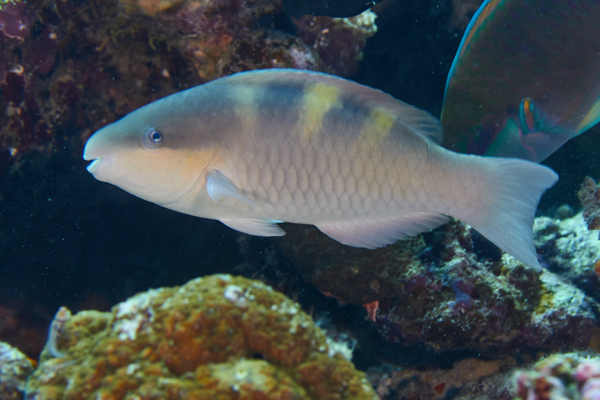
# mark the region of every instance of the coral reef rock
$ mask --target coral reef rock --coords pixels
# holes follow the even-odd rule
[[[335,243],[314,229],[302,227],[285,227],[289,235],[274,240],[307,280],[323,292],[335,297],[340,301],[366,306],[369,318],[388,341],[407,344],[422,343],[435,351],[470,350],[492,355],[523,346],[555,351],[567,345],[574,349],[582,349],[591,339],[596,317],[593,308],[598,305],[577,286],[548,270],[538,271],[523,265],[511,257],[502,253],[469,227],[459,222],[455,221],[438,229],[374,251],[353,248]],[[538,229],[536,236],[538,241],[543,232]]]
[[[65,399],[154,399],[159,400],[221,398],[255,399],[377,399],[376,395],[363,373],[355,370],[351,362],[328,346],[326,336],[298,305],[261,282],[227,275],[216,275],[193,280],[180,287],[159,289],[141,293],[114,307],[111,312],[84,311],[71,316],[63,309],[66,320],[52,324],[56,334],[52,334],[41,357],[40,366],[29,380],[26,390],[28,399],[44,400]]]
[[[486,399],[505,400],[537,400],[598,399],[600,395],[600,360],[595,353],[588,352],[553,354],[534,362],[528,361],[525,368],[522,359],[519,363],[515,358],[507,357],[496,360],[483,360],[475,358],[464,359],[455,363],[451,369],[433,369],[429,370],[403,369],[389,365],[370,369],[368,375],[382,400],[405,399],[440,399],[482,400]]]
[[[25,383],[28,377],[33,371],[34,365],[26,356],[16,349],[4,342],[0,342],[0,399],[5,400],[17,400],[23,398]]]
[[[557,219],[542,217],[536,218],[534,225],[536,247],[540,256],[540,261],[543,266],[571,282],[597,301],[600,300],[600,242],[595,231],[589,231],[584,216],[585,212],[578,214],[571,218]]]
[[[90,133],[149,102],[181,90],[231,73],[264,68],[295,68],[315,70],[346,76],[355,72],[367,39],[376,32],[373,13],[333,22],[330,18],[307,17],[295,24],[282,11],[281,1],[275,0],[213,0],[209,1],[147,0],[95,1],[90,2],[57,0],[16,0],[0,3],[0,107],[0,174],[17,166],[22,155],[31,153],[49,156],[55,151],[69,151],[80,155],[83,143]]]
[[[600,186],[590,177],[586,177],[582,186],[578,193],[578,197],[584,209],[583,216],[589,230],[600,230]]]
[[[507,357],[495,360],[483,360],[475,358],[468,358],[455,362],[451,369],[424,369],[408,368],[404,369],[390,365],[369,369],[368,374],[369,379],[373,384],[381,400],[412,399],[479,399],[509,399],[506,395],[511,392],[512,387],[510,378],[514,372],[517,362],[513,357]],[[505,394],[499,397],[498,394]]]

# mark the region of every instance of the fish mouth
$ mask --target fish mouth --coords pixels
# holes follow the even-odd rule
[[[98,159],[93,159],[93,161],[87,166],[86,170],[92,174],[95,174],[98,170],[102,161],[102,158],[96,158]]]
[[[92,161],[86,168],[88,172],[95,176],[95,175],[99,170],[101,165],[105,159],[99,151],[93,151],[90,145],[91,142],[95,140],[97,143],[97,135],[95,134],[88,139],[88,141],[85,146],[84,150],[83,159],[87,161]]]

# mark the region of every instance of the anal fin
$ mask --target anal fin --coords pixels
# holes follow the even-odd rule
[[[379,248],[397,241],[437,227],[447,222],[449,218],[442,214],[437,213],[416,212],[398,216],[367,219],[352,221],[329,222],[316,225],[318,229],[333,239],[343,244],[355,247],[360,247],[370,249]]]

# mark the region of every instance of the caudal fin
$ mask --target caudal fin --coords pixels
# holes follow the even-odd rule
[[[485,158],[481,160],[488,164],[486,180],[489,184],[488,189],[491,195],[487,196],[489,204],[483,207],[483,213],[463,219],[475,229],[503,250],[513,256],[526,265],[541,269],[537,256],[534,243],[532,227],[537,206],[541,196],[546,190],[557,182],[558,176],[552,169],[532,162],[517,159],[495,158]]]

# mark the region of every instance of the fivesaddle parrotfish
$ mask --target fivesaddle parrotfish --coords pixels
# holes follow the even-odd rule
[[[595,125],[600,119],[600,0],[486,0],[477,11],[465,33],[448,77],[441,121],[444,131],[443,145],[451,150],[472,154],[521,158],[539,162],[547,157],[567,141]]]
[[[272,69],[235,74],[175,94],[146,105],[93,134],[85,145],[84,160],[94,161],[87,168],[99,180],[113,184],[143,199],[182,213],[218,220],[232,228],[251,235],[280,236],[286,233],[276,224],[282,221],[314,225],[328,236],[346,245],[374,249],[443,224],[449,215],[465,221],[498,246],[527,265],[539,268],[533,239],[532,224],[538,201],[543,192],[557,181],[557,175],[549,168],[525,160],[482,157],[451,152],[437,144],[442,132],[439,121],[427,113],[379,91],[347,80],[316,72]]]

